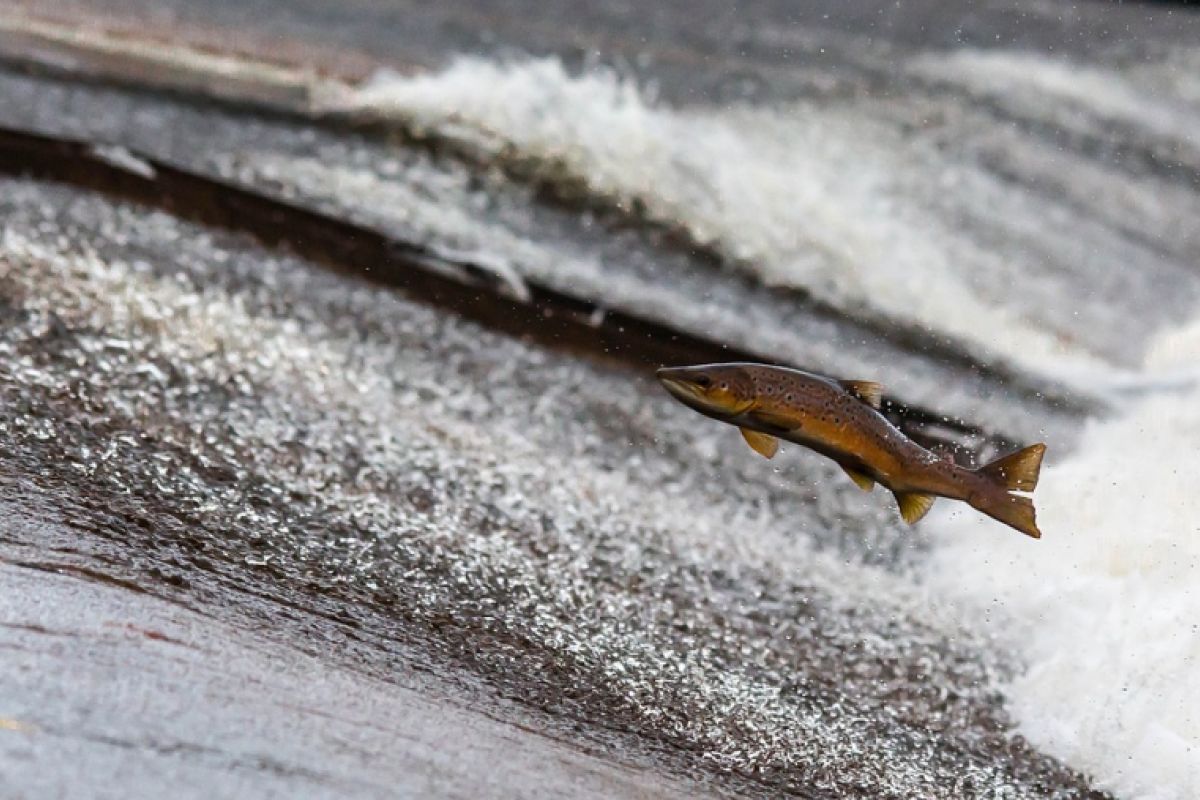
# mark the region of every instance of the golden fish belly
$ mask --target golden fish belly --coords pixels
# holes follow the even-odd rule
[[[868,434],[849,425],[823,422],[818,420],[785,434],[780,437],[811,449],[845,466],[859,471],[890,488],[900,480],[906,471],[898,448],[889,446],[890,442]]]

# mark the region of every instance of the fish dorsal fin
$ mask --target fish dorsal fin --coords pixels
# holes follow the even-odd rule
[[[909,524],[914,524],[927,514],[934,503],[936,496],[915,492],[896,492],[895,496],[898,503],[901,515],[905,522]]]
[[[856,469],[842,465],[843,469],[856,485],[864,491],[871,491],[875,484],[874,480],[864,473]]]
[[[1046,448],[1045,444],[1039,443],[993,461],[980,468],[978,473],[1001,485],[1008,491],[1032,492],[1036,487],[1039,477],[1042,459]]]
[[[740,431],[747,444],[754,450],[769,460],[774,457],[778,450],[779,443],[776,437],[745,428],[739,428]]]
[[[838,381],[840,386],[851,395],[875,409],[879,410],[882,400],[882,385],[873,381],[859,380]]]

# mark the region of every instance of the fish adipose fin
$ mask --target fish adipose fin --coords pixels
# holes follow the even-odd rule
[[[902,493],[896,491],[895,496],[898,503],[902,518],[910,525],[914,524],[927,514],[936,499],[933,495],[914,492]]]
[[[1032,492],[1036,487],[1039,477],[1041,465],[1046,446],[1039,443],[993,461],[978,469],[978,473],[1001,485],[1008,491]]]
[[[882,400],[882,386],[876,382],[861,380],[845,380],[838,383],[848,393],[875,409],[879,410]]]
[[[843,465],[842,468],[858,487],[865,491],[871,491],[875,484],[874,480],[865,474],[855,469]]]
[[[758,432],[745,428],[740,428],[741,434],[749,446],[767,459],[773,458],[777,452],[779,444],[778,439],[771,435]]]

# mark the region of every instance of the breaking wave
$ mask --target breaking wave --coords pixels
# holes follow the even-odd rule
[[[801,288],[853,314],[876,315],[957,340],[985,360],[1000,358],[1043,370],[1060,369],[1065,360],[1086,370],[1106,362],[1085,344],[1063,335],[1050,315],[1038,318],[1026,308],[1031,288],[1020,276],[1037,272],[1037,264],[1013,262],[992,251],[944,215],[940,195],[984,179],[923,146],[913,146],[895,120],[883,119],[856,105],[817,108],[803,101],[784,107],[675,108],[656,102],[652,94],[612,70],[596,69],[574,76],[553,58],[503,64],[465,57],[440,73],[407,77],[382,73],[359,90],[352,103],[360,111],[403,121],[414,130],[453,141],[489,160],[536,161],[542,175],[574,185],[582,183],[590,195],[686,232],[694,242],[718,249],[726,258],[769,284]],[[986,191],[968,195],[983,207],[993,203]]]
[[[1193,487],[1200,420],[1200,325],[1151,341],[1159,326],[1176,324],[1195,300],[1195,281],[1183,280],[1196,239],[1185,223],[1195,198],[1141,176],[1113,177],[1111,165],[1063,153],[1054,141],[1028,143],[979,109],[930,104],[924,111],[964,118],[940,138],[912,136],[906,127],[927,124],[919,103],[902,111],[884,102],[798,100],[784,106],[677,107],[656,101],[653,91],[602,67],[574,75],[555,59],[502,63],[462,58],[440,73],[405,77],[383,73],[357,91],[350,104],[358,111],[399,120],[414,131],[452,142],[490,164],[533,163],[540,178],[582,188],[587,195],[678,230],[766,283],[803,289],[853,315],[876,315],[956,341],[982,360],[1003,360],[1046,374],[1103,384],[1125,407],[1111,418],[1090,422],[1075,452],[1048,463],[1037,497],[1044,540],[1028,541],[955,504],[941,503],[931,522],[937,542],[926,579],[937,604],[957,603],[978,626],[1002,631],[1029,667],[1004,689],[1025,736],[1125,798],[1181,800],[1200,784],[1200,663],[1200,596],[1193,587],[1200,564],[1200,495]],[[1056,62],[1010,53],[922,55],[907,64],[912,79],[955,92],[1000,97],[1010,112],[1079,131],[1076,109],[1138,129],[1138,137],[1187,143],[1200,107],[1200,83],[1165,62],[1121,72],[1092,67],[1080,72]],[[1051,192],[1007,185],[1000,172],[1015,169],[1046,177]],[[1175,248],[1174,255],[1140,250],[1130,230]],[[1155,282],[1128,267],[1132,262],[1175,288],[1158,296],[1143,289]],[[973,129],[979,141],[958,151],[940,145]],[[1087,187],[1123,184],[1126,192],[1109,197]]]

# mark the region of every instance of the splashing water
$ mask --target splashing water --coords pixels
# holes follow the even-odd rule
[[[1092,775],[1119,796],[1141,800],[1185,800],[1200,786],[1200,627],[1200,496],[1195,486],[1200,438],[1200,384],[1164,391],[1135,403],[1114,419],[1092,422],[1075,453],[1045,469],[1036,498],[1044,538],[1036,543],[1004,535],[972,514],[945,507],[932,521],[940,545],[928,570],[933,588],[973,605],[990,606],[1012,622],[1013,645],[1029,666],[1006,690],[1022,731],[1032,742]],[[1181,368],[1200,364],[1200,322],[1156,341],[1147,363],[1147,374],[1179,376]]]

